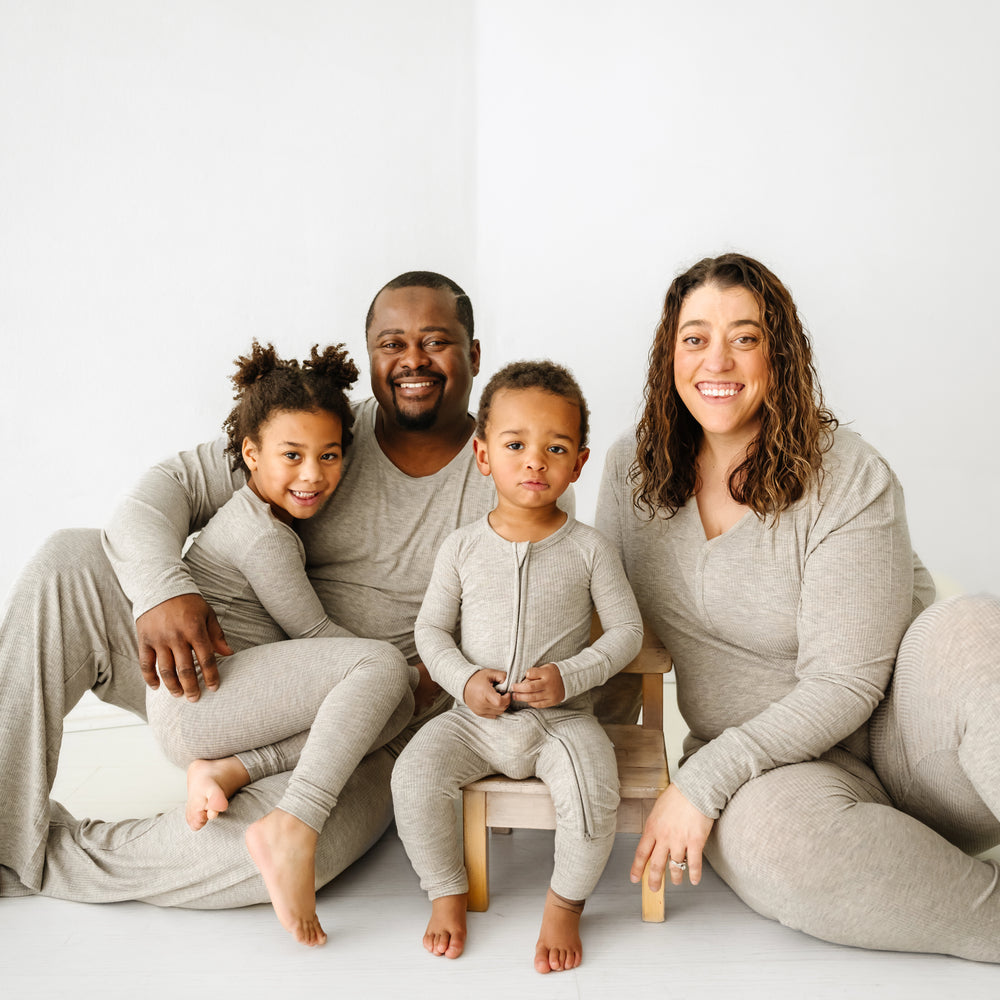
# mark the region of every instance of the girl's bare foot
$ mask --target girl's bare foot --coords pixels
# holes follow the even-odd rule
[[[582,960],[582,944],[579,934],[580,919],[583,909],[583,901],[570,901],[559,896],[550,888],[547,893],[540,933],[536,948],[534,967],[540,973],[570,970],[580,965]]]
[[[280,809],[274,810],[249,826],[246,832],[247,847],[264,880],[275,912],[280,922],[298,941],[311,947],[327,943],[327,936],[321,926],[316,913],[315,872],[315,856],[318,833],[302,821]]]
[[[229,800],[237,791],[249,782],[249,774],[236,756],[213,760],[195,760],[189,766],[187,772],[187,800],[185,814],[187,823],[192,830],[197,831],[228,808]]]
[[[432,913],[423,938],[423,945],[429,953],[454,959],[460,956],[464,949],[467,930],[467,893],[443,896],[432,901]]]

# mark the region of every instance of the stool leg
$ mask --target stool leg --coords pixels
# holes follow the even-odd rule
[[[481,791],[467,791],[463,792],[463,831],[465,862],[469,884],[468,903],[468,911],[481,912],[488,910],[489,900],[489,865],[486,817],[486,793]]]
[[[658,891],[654,892],[650,889],[648,881],[649,869],[648,864],[643,873],[642,884],[642,921],[647,922],[665,922],[665,877]]]
[[[667,875],[665,871],[659,890],[654,892],[650,889],[648,881],[649,875],[649,866],[647,862],[641,882],[642,890],[641,895],[642,921],[647,922],[665,922],[665,888],[667,880]],[[657,799],[642,800],[642,819],[644,828],[651,811]]]

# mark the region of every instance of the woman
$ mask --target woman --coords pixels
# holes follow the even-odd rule
[[[690,728],[683,762],[646,823],[632,866],[635,881],[649,861],[651,883],[700,879],[703,852],[719,874],[754,910],[830,941],[880,949],[939,952],[1000,962],[1000,892],[997,865],[970,857],[1000,842],[1000,601],[961,598],[929,608],[934,586],[910,546],[900,485],[882,457],[824,408],[809,344],[788,291],[765,266],[739,254],[699,262],[671,283],[650,358],[645,411],[635,435],[619,441],[608,454],[597,525],[617,543],[644,617],[674,657],[680,710]]]

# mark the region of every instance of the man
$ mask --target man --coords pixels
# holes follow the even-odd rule
[[[214,614],[195,589],[180,558],[181,546],[242,483],[242,475],[231,472],[219,440],[150,469],[123,503],[103,535],[89,531],[60,532],[44,546],[14,587],[0,632],[0,802],[0,895],[42,894],[89,902],[136,899],[164,905],[215,908],[265,902],[269,895],[242,841],[245,827],[276,805],[288,776],[278,773],[250,784],[234,796],[226,813],[195,834],[187,828],[182,808],[147,819],[107,823],[76,820],[47,798],[58,762],[63,715],[88,688],[105,700],[145,716],[145,683],[191,700],[209,696],[220,682],[215,657],[229,652]],[[371,303],[366,330],[374,398],[356,406],[355,437],[339,488],[322,513],[303,526],[309,574],[330,615],[350,634],[392,641],[416,664],[412,629],[439,543],[456,527],[484,515],[494,500],[492,484],[477,473],[469,441],[474,424],[467,405],[480,358],[468,296],[452,280],[430,272],[409,272],[388,283]],[[389,775],[398,745],[369,754],[345,788],[317,844],[317,880],[324,884],[359,857],[381,835],[391,818]],[[418,715],[427,716],[444,700],[422,671]]]

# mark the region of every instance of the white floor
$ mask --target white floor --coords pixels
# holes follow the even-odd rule
[[[668,920],[659,926],[640,922],[638,893],[626,876],[637,837],[620,836],[604,877],[584,916],[585,962],[577,971],[540,977],[531,969],[531,958],[551,856],[551,833],[530,830],[493,838],[491,853],[492,904],[487,914],[470,914],[470,940],[465,956],[454,962],[428,956],[419,944],[428,908],[393,829],[368,855],[319,894],[319,914],[331,941],[315,952],[295,944],[279,926],[268,906],[216,912],[164,910],[138,903],[91,906],[33,897],[0,901],[0,998],[127,997],[132,1000],[226,993],[241,999],[275,995],[350,998],[604,998],[642,991],[673,1000],[726,998],[955,998],[959,1000],[1000,997],[1000,968],[943,957],[871,952],[829,945],[755,915],[710,871],[700,887],[668,890]],[[145,727],[100,711],[90,717],[79,711],[70,717],[55,794],[73,813],[111,819],[158,811],[184,800],[184,776],[161,757]],[[668,733],[679,733],[679,722],[667,722]]]

